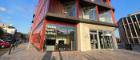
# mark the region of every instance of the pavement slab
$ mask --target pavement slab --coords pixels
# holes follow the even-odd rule
[[[140,53],[138,52],[131,51],[119,49],[112,50],[110,49],[94,50],[82,52],[78,51],[68,51],[52,52],[41,52],[36,49],[37,48],[31,47],[28,49],[27,48],[28,43],[26,43],[19,45],[14,51],[13,49],[10,55],[8,55],[8,52],[1,56],[0,59],[1,60],[140,60]]]

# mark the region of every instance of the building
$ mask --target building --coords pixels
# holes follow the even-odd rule
[[[60,48],[62,48],[62,50],[69,51],[75,50],[80,51],[85,51],[93,49],[113,49],[117,48],[117,44],[116,39],[114,35],[114,31],[117,26],[114,15],[114,8],[112,8],[110,4],[110,0],[39,0],[35,13],[33,16],[34,17],[32,27],[32,44],[37,48],[41,50],[45,49],[53,51],[57,51]]]
[[[118,22],[119,30],[120,34],[120,38],[123,43],[125,43],[125,45],[129,45],[133,47],[131,48],[136,48],[134,47],[140,44],[140,12],[136,12],[138,13],[130,14],[126,17],[121,18]],[[140,49],[140,46],[139,47]]]
[[[2,28],[5,33],[12,34],[12,35],[16,32],[16,28],[11,25],[0,23],[0,27]]]

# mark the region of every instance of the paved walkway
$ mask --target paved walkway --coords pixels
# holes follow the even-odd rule
[[[41,53],[43,52],[39,52],[33,47],[32,47],[29,49],[27,49],[27,42],[26,44],[22,44],[19,46],[13,51],[12,51],[11,55],[7,55],[9,54],[7,53],[0,57],[0,60],[140,60],[140,53],[131,51],[121,50],[120,49],[116,50],[95,50],[84,52],[75,51],[69,52],[71,51],[57,52],[47,52]]]
[[[1,56],[6,53],[9,49],[10,48],[3,48],[5,49],[0,49],[0,56]]]
[[[10,55],[8,55],[8,52],[2,56],[1,55],[0,60],[41,60],[42,57],[44,53],[40,52],[38,52],[35,48],[31,47],[32,48],[27,49],[27,45],[29,44],[25,43],[20,45],[16,48],[14,49],[16,50],[12,50]]]

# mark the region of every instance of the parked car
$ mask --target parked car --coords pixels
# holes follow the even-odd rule
[[[6,38],[1,38],[1,40],[3,40],[7,42],[11,43],[12,40],[8,37]]]
[[[1,39],[0,40],[0,48],[6,48],[10,47],[10,43],[5,41]]]

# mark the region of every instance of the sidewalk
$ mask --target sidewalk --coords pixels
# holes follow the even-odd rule
[[[30,47],[28,50],[27,47],[28,43],[25,43],[20,45],[14,50],[12,50],[10,55],[8,55],[8,52],[2,56],[1,55],[0,60],[41,60],[43,55],[45,54],[41,52],[38,52],[34,47]]]
[[[140,53],[138,52],[123,50],[119,49],[113,50],[106,49],[98,50],[93,50],[84,52],[76,51],[69,51],[53,52],[41,52],[37,51],[34,47],[32,47],[28,49],[27,50],[27,45],[29,44],[25,43],[20,45],[16,48],[16,49],[12,51],[10,55],[8,55],[8,52],[2,56],[1,55],[0,60],[140,60]]]

